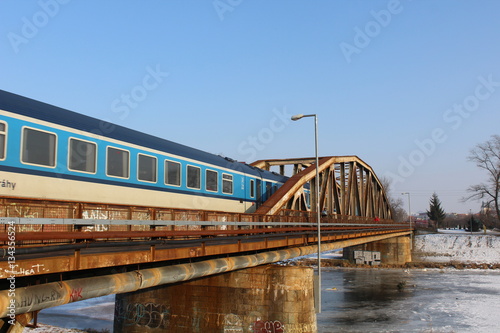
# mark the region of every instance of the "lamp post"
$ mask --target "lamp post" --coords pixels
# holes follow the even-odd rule
[[[318,248],[317,258],[318,266],[318,289],[317,296],[318,294],[317,305],[317,313],[321,313],[321,259],[320,255],[321,251],[321,222],[320,213],[319,190],[319,168],[318,145],[318,123],[316,114],[310,114],[306,115],[302,114],[291,116],[291,120],[296,121],[301,119],[305,117],[314,117],[315,123],[315,153],[316,175],[315,179],[316,215],[317,228]]]
[[[473,222],[473,218],[472,214],[471,209],[469,210],[470,220],[469,218],[470,224],[470,232],[472,236],[473,231],[472,233]]]
[[[410,245],[410,249],[412,249],[413,243],[413,236],[412,223],[411,210],[411,206],[410,193],[409,192],[400,193],[403,195],[407,195],[408,197],[408,204],[409,210],[408,208],[409,220],[409,224],[411,231],[410,238],[411,240]]]

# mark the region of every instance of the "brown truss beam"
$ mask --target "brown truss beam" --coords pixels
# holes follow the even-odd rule
[[[270,171],[272,167],[279,167],[280,174],[285,174],[285,166],[291,166],[293,174],[286,183],[282,186],[265,202],[257,209],[256,213],[264,215],[276,215],[283,209],[299,209],[314,210],[316,206],[315,200],[320,200],[320,209],[330,215],[347,215],[386,219],[392,219],[391,207],[382,184],[370,166],[356,156],[331,156],[319,158],[319,184],[320,194],[318,198],[311,192],[311,202],[304,207],[303,203],[304,193],[304,185],[311,184],[310,191],[314,191],[315,177],[315,158],[273,159],[256,161],[250,165]]]

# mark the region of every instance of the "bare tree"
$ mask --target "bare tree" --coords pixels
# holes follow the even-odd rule
[[[479,213],[479,218],[485,227],[486,226],[487,228],[491,228],[495,227],[497,219],[496,218],[496,214],[494,213],[494,209],[492,209],[491,205],[483,202],[481,207],[481,211]]]
[[[491,139],[483,143],[476,145],[476,147],[470,151],[470,155],[468,156],[468,160],[475,163],[479,168],[485,170],[488,175],[487,181],[488,182],[470,186],[467,191],[472,194],[465,198],[465,200],[469,200],[473,199],[478,200],[484,200],[487,205],[495,209],[497,220],[500,220],[499,196],[500,194],[500,135],[493,135]]]
[[[406,212],[403,208],[404,203],[402,198],[396,198],[392,196],[391,189],[391,180],[386,177],[382,177],[380,180],[388,198],[390,207],[391,207],[393,219],[396,222],[401,222],[405,221],[408,216]]]

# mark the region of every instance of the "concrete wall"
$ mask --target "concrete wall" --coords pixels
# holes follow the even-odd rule
[[[117,295],[116,302],[114,331],[127,333],[134,332],[215,332],[233,333],[246,332],[317,332],[313,292],[313,269],[308,267],[287,267],[268,265],[223,274],[177,284],[147,289],[131,293]]]

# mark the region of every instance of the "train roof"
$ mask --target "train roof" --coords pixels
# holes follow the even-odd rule
[[[73,128],[92,133],[102,132],[101,128],[111,128],[110,132],[102,135],[103,136],[149,148],[167,152],[176,155],[218,166],[254,175],[258,177],[262,177],[278,181],[285,181],[286,177],[254,167],[242,162],[237,161],[180,144],[118,125],[109,123],[102,120],[48,104],[15,94],[6,91],[0,90],[0,109],[22,115]]]

